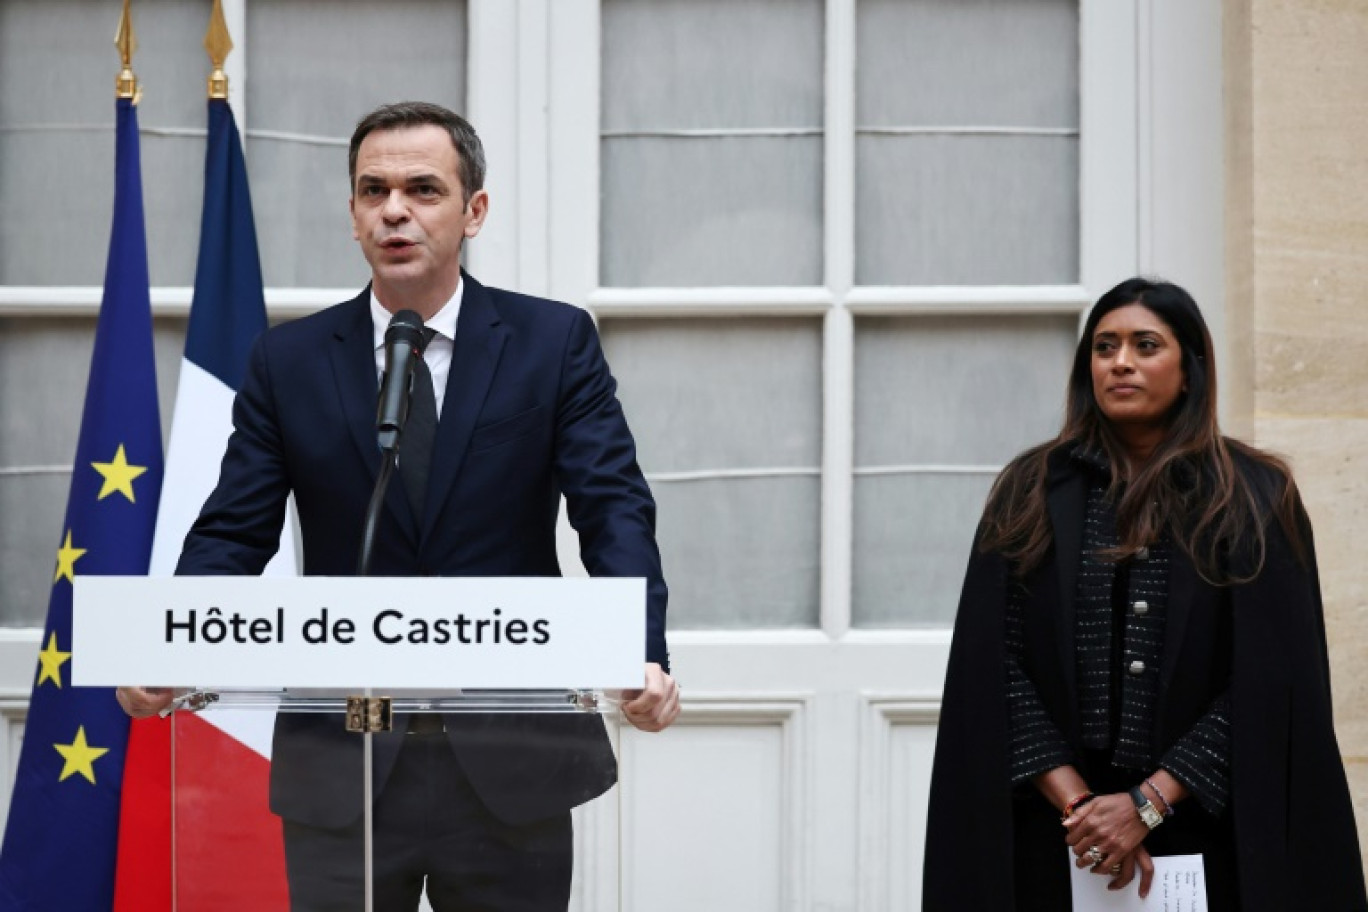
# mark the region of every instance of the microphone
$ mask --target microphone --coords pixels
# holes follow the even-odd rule
[[[401,310],[392,317],[384,336],[385,356],[385,370],[382,377],[377,408],[376,426],[379,446],[382,451],[392,454],[396,451],[408,416],[413,371],[417,359],[421,357],[424,343],[423,319],[413,310]]]

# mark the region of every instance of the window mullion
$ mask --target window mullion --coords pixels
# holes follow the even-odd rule
[[[246,81],[249,75],[247,59],[247,0],[222,0],[222,7],[227,28],[234,46],[224,63],[224,70],[229,82],[229,102],[241,136],[245,137],[248,126],[248,114],[246,100]],[[244,157],[247,150],[244,140]]]
[[[496,0],[471,0],[467,7],[467,96],[464,104],[468,118],[480,134],[490,167],[485,185],[490,195],[490,218],[477,239],[466,247],[466,265],[485,283],[502,287],[519,287],[519,249],[522,241],[520,165],[517,94],[520,61],[519,48],[520,5]]]
[[[826,36],[824,276],[834,302],[824,324],[823,371],[820,618],[822,629],[833,639],[843,636],[851,627],[852,603],[854,385],[853,381],[854,335],[853,318],[845,302],[854,280],[856,4],[854,0],[827,0]]]
[[[1139,220],[1137,214],[1139,174],[1139,141],[1136,105],[1139,97],[1135,0],[1080,0],[1080,143],[1079,147],[1080,189],[1080,276],[1089,298],[1094,299],[1122,277],[1135,274],[1139,266]]]
[[[549,7],[550,46],[548,52],[548,167],[549,199],[547,220],[549,285],[551,296],[584,306],[599,283],[600,193],[600,123],[601,13],[599,0],[558,0]]]

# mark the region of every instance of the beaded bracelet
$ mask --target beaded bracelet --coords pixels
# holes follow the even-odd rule
[[[1174,815],[1174,810],[1168,799],[1151,779],[1147,778],[1143,781],[1149,786],[1164,805],[1164,816],[1167,817]]]
[[[1081,807],[1095,798],[1095,794],[1089,791],[1078,795],[1067,803],[1064,809],[1061,817],[1061,821],[1067,820]]]

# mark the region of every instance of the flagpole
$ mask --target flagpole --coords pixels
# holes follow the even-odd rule
[[[228,79],[223,70],[223,63],[233,46],[224,21],[220,0],[215,0],[203,44],[211,60],[212,68],[207,84],[209,99],[226,99],[228,95]],[[169,719],[170,735],[169,753],[171,770],[170,781],[171,799],[169,812],[171,821],[170,842],[170,879],[172,891],[172,910],[179,908],[179,817],[176,797],[177,745],[177,720],[174,712]]]

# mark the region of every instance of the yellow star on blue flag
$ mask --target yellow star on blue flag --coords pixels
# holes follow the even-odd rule
[[[120,443],[113,459],[109,462],[91,462],[92,467],[103,477],[103,484],[96,498],[100,500],[116,492],[124,495],[130,503],[136,502],[132,482],[148,471],[148,467],[128,464],[124,445]]]
[[[69,744],[56,743],[52,746],[63,758],[64,764],[57,780],[61,782],[78,773],[89,781],[93,785],[97,783],[94,768],[94,761],[109,753],[109,748],[95,747],[88,744],[84,727],[80,726],[77,731],[74,741]]]
[[[40,665],[39,674],[35,687],[39,687],[46,681],[53,681],[58,688],[62,687],[61,671],[63,664],[70,659],[72,653],[59,650],[56,631],[53,631],[50,635],[47,645],[39,654],[39,661]]]
[[[74,547],[72,541],[72,531],[68,529],[65,540],[58,550],[57,555],[57,564],[53,582],[57,582],[64,578],[69,582],[74,582],[74,574],[75,562],[86,554],[88,549]]]

